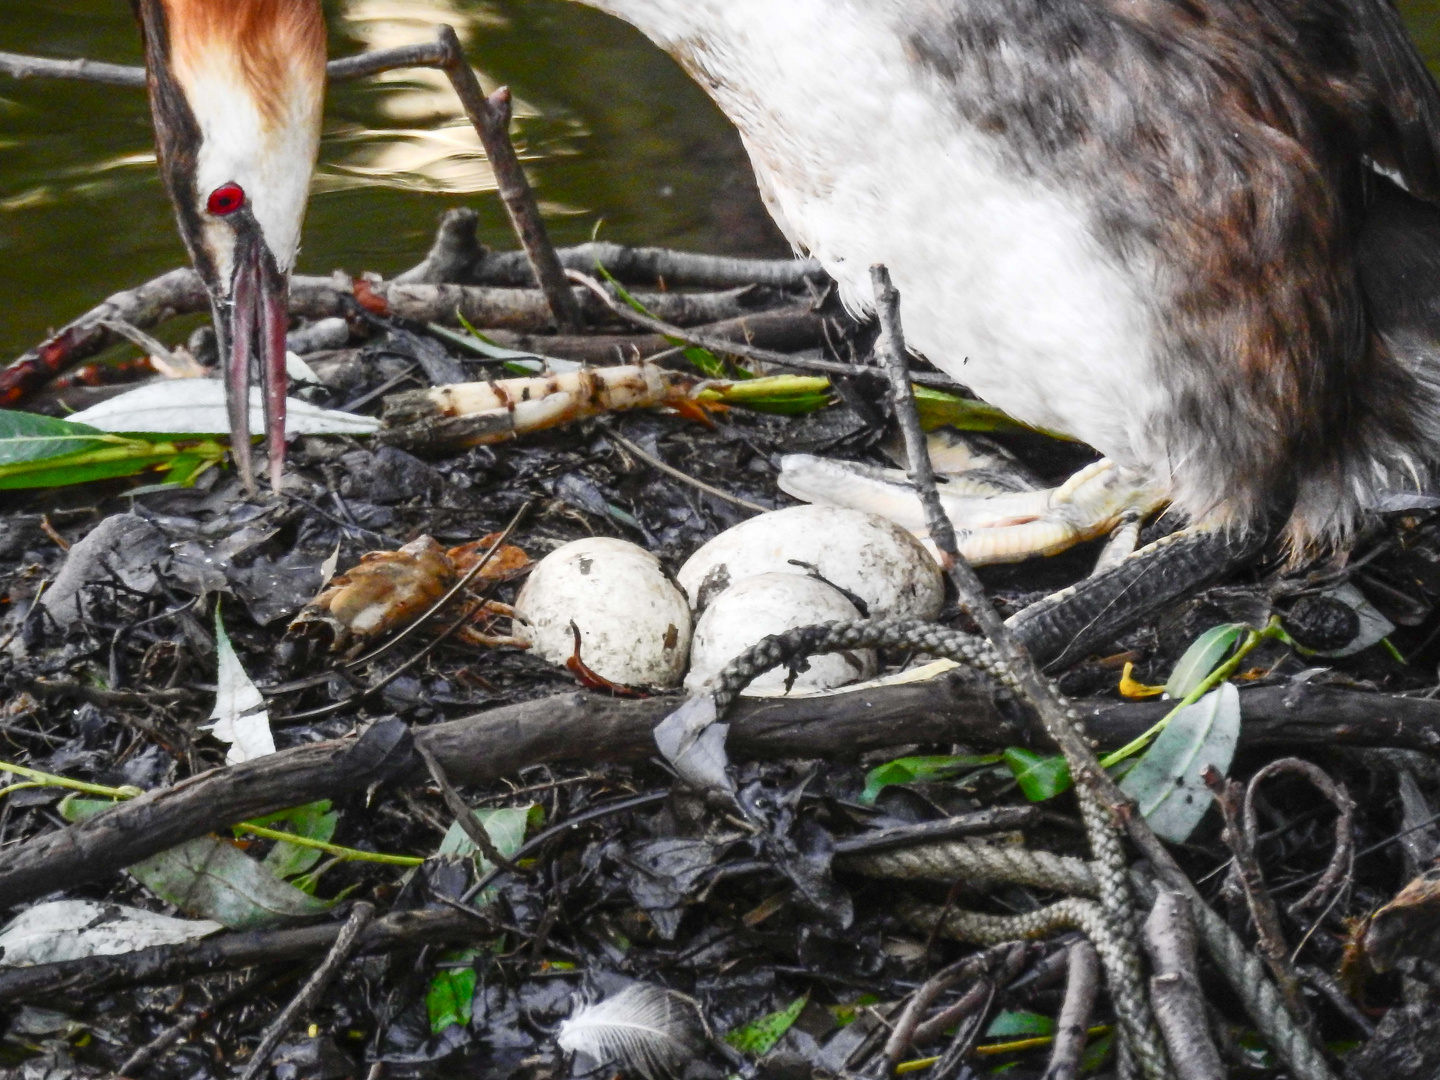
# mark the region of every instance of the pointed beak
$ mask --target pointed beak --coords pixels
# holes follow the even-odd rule
[[[286,370],[286,334],[288,314],[288,281],[259,235],[251,231],[237,244],[230,297],[217,309],[217,324],[225,366],[232,452],[247,489],[254,491],[250,419],[252,367],[258,366],[271,487],[279,492],[286,448],[285,433],[287,379]]]

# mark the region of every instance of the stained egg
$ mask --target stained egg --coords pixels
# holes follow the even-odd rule
[[[572,620],[580,634],[580,659],[586,667],[608,681],[634,687],[675,687],[683,677],[691,639],[691,616],[684,594],[666,575],[655,555],[624,540],[598,537],[573,541],[555,550],[537,564],[515,602],[514,635],[530,642],[534,653],[561,666],[575,654]]]
[[[920,543],[909,532],[885,518],[852,509],[822,505],[802,505],[757,515],[713,538],[690,557],[676,576],[698,612],[706,608],[718,594],[752,576],[770,573],[817,575],[860,601],[868,617],[937,618],[944,604],[944,581],[939,567]]]
[[[751,576],[713,597],[696,624],[685,688],[693,693],[741,653],[769,635],[810,624],[857,619],[861,615],[855,604],[838,590],[815,578],[782,571]],[[792,684],[792,691],[813,691],[833,688],[876,675],[877,659],[874,650],[853,650],[815,655],[808,658],[808,668],[800,672]],[[758,677],[750,685],[751,690],[783,690],[790,672],[779,667]]]

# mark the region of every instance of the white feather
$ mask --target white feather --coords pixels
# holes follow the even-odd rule
[[[650,1080],[678,1074],[699,1052],[703,1029],[697,1007],[691,999],[674,991],[637,981],[611,997],[583,1008],[559,1026],[556,1043],[567,1053],[582,1053],[600,1063],[612,1065]]]

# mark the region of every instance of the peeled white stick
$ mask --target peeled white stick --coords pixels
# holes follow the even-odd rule
[[[1156,972],[1149,981],[1155,1017],[1167,1045],[1178,1080],[1225,1080],[1226,1073],[1208,1027],[1203,996],[1200,991],[1196,967],[1196,933],[1187,899],[1178,892],[1160,891],[1145,924],[1145,943]]]
[[[1050,1061],[1042,1080],[1075,1080],[1078,1074],[1091,1016],[1100,984],[1100,969],[1097,951],[1087,939],[1073,942],[1068,948],[1066,989],[1062,1009],[1056,1026]]]

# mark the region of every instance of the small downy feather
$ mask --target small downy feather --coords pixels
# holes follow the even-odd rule
[[[570,1054],[581,1053],[601,1064],[608,1064],[648,1080],[678,1075],[686,1063],[699,1055],[704,1044],[704,1027],[695,1003],[683,994],[650,984],[636,982],[608,998],[581,1008],[560,1026],[556,1036],[558,1047]]]

